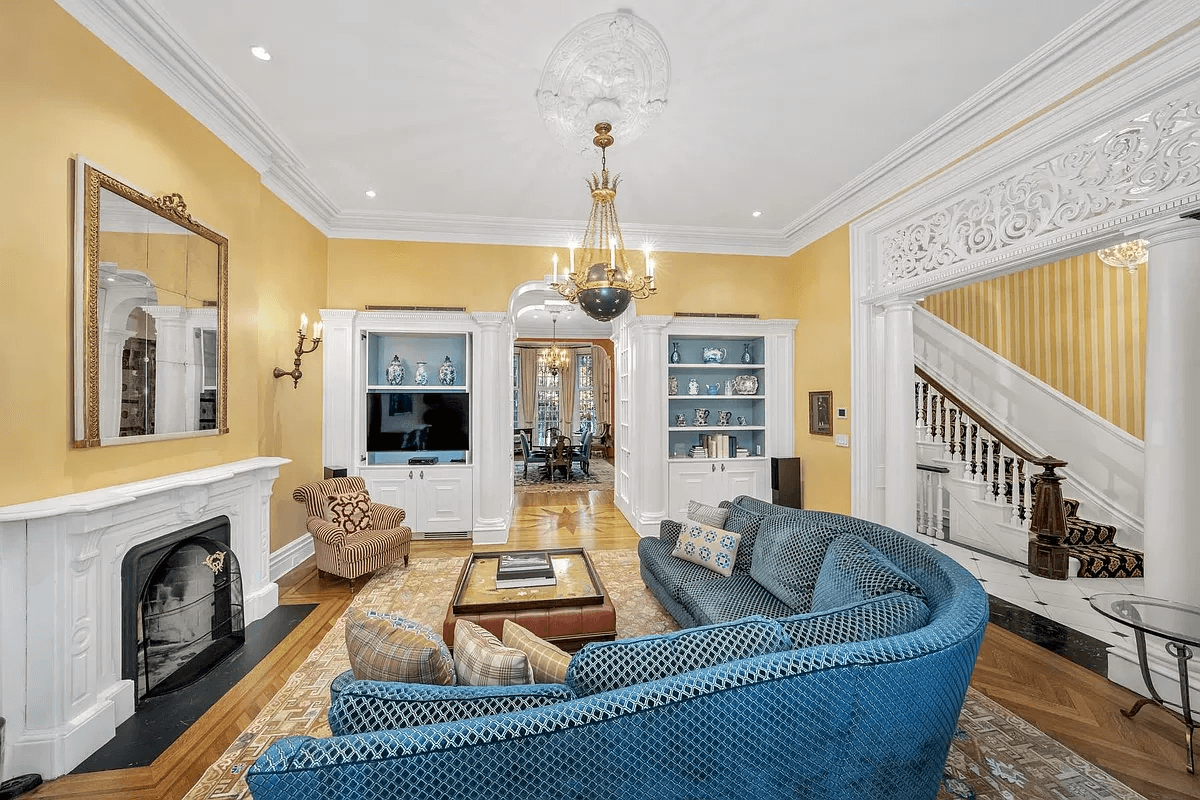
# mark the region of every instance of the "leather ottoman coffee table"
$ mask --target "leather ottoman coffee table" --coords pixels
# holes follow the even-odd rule
[[[616,612],[587,553],[581,547],[542,551],[550,555],[555,571],[557,585],[498,590],[495,585],[499,556],[513,551],[473,553],[465,562],[456,585],[443,627],[443,638],[448,645],[453,645],[455,624],[460,618],[472,621],[501,638],[504,619],[511,619],[534,634],[571,652],[592,641],[613,640],[616,636]]]

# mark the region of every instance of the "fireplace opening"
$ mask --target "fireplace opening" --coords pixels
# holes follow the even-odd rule
[[[135,681],[135,702],[178,690],[199,679],[244,644],[245,631],[241,576],[238,561],[230,546],[229,521],[225,516],[195,525],[133,548],[125,557],[122,570],[123,594],[123,677]]]

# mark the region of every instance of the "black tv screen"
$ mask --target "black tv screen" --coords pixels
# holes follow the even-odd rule
[[[464,393],[431,393],[419,394],[407,393],[372,393],[367,395],[367,450],[374,452],[437,451],[465,451],[469,449],[470,431],[469,395]]]

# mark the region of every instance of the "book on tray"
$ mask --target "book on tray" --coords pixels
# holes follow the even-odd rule
[[[557,582],[552,561],[548,553],[544,551],[532,551],[530,552],[507,553],[500,555],[497,566],[496,585],[497,589],[553,585]]]

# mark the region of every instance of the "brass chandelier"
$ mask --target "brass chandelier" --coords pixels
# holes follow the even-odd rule
[[[557,343],[556,326],[559,310],[550,310],[552,321],[552,346],[544,352],[545,365],[551,374],[556,377],[563,371],[569,369],[571,354],[568,350]]]
[[[653,261],[647,248],[644,252],[645,272],[643,276],[633,277],[627,258],[622,234],[619,226],[615,204],[616,190],[620,176],[611,178],[606,165],[606,148],[614,143],[611,124],[602,122],[595,124],[593,143],[602,150],[602,169],[600,174],[593,173],[588,181],[592,203],[583,239],[579,247],[581,269],[576,266],[576,246],[570,246],[570,268],[560,281],[556,253],[553,259],[555,277],[550,285],[568,301],[578,303],[588,316],[600,321],[608,321],[624,312],[632,298],[644,299],[656,293]]]

